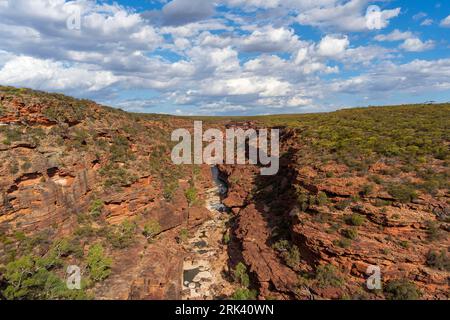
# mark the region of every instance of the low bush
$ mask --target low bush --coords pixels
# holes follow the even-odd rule
[[[323,206],[327,204],[328,202],[328,198],[326,194],[327,193],[321,192],[320,192],[317,194],[316,201],[319,206]]]
[[[426,260],[427,265],[433,268],[443,271],[449,271],[450,273],[450,257],[447,253],[445,249],[442,249],[439,253],[433,250],[430,250],[427,255],[427,262]]]
[[[185,243],[189,238],[189,230],[184,228],[182,230],[181,228],[178,238],[180,243]]]
[[[415,189],[412,185],[408,184],[390,184],[387,189],[388,193],[397,200],[401,202],[406,203],[410,202],[417,198],[417,193]]]
[[[344,210],[353,202],[349,199],[345,199],[345,200],[340,201],[335,205],[336,209],[340,210]]]
[[[125,220],[121,225],[110,228],[107,234],[107,238],[110,242],[112,246],[116,248],[121,249],[125,248],[131,245],[134,241],[136,230],[136,224],[127,220]]]
[[[359,226],[363,225],[365,221],[365,217],[359,214],[355,213],[351,215],[346,217],[345,220],[346,223],[353,226]]]
[[[289,267],[293,268],[297,267],[300,262],[300,253],[298,248],[296,245],[292,245],[289,249],[289,250],[282,253],[281,255],[285,262]]]
[[[368,196],[372,194],[374,188],[372,184],[367,184],[362,186],[362,189],[360,193],[363,196]]]
[[[178,187],[178,185],[176,181],[171,181],[173,182],[165,182],[164,185],[163,192],[163,196],[165,200],[170,201],[172,200],[175,193]]]
[[[247,288],[238,288],[233,294],[230,299],[233,300],[255,300],[257,297],[257,293],[255,290],[251,290]]]
[[[229,232],[225,232],[227,233],[224,233],[223,238],[222,240],[225,245],[228,245],[230,243],[231,239],[230,233]]]
[[[328,264],[329,265],[322,265],[317,267],[316,272],[316,276],[315,278],[319,287],[325,288],[326,287],[339,287],[343,285],[343,280],[338,271],[337,268],[332,265]]]
[[[144,228],[142,233],[147,239],[149,241],[153,240],[161,231],[161,226],[157,220],[151,219],[144,225]]]
[[[380,199],[377,198],[374,202],[374,205],[377,207],[383,207],[388,206],[392,204],[391,202],[386,200]]]
[[[242,286],[246,288],[250,285],[250,281],[249,276],[247,273],[247,267],[241,262],[239,262],[236,266],[233,272],[233,276],[234,280]]]
[[[104,206],[104,202],[101,200],[99,199],[95,199],[97,200],[92,201],[90,207],[90,214],[94,217],[99,217],[101,214]]]
[[[342,235],[346,238],[351,240],[355,240],[358,236],[358,233],[356,229],[350,228],[348,229],[343,229],[341,232]]]
[[[350,247],[352,243],[350,239],[346,238],[342,238],[338,240],[334,240],[333,243],[335,245],[345,249],[346,248]]]
[[[387,299],[392,300],[417,300],[420,298],[421,294],[419,290],[413,282],[403,279],[401,280],[392,280],[387,283],[384,288],[384,294]]]
[[[403,240],[399,242],[399,245],[402,247],[406,249],[410,247],[408,246],[410,246],[408,241],[404,240]]]
[[[442,233],[437,222],[431,221],[427,221],[426,223],[426,227],[427,237],[429,241],[434,241],[438,240],[442,237]]]

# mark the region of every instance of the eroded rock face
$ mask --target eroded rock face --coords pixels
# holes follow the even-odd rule
[[[88,102],[61,96],[50,96],[24,91],[20,94],[0,91],[1,111],[0,120],[0,264],[8,259],[24,238],[34,239],[45,232],[45,242],[50,243],[56,239],[76,237],[81,239],[85,255],[93,243],[102,243],[106,253],[112,260],[111,275],[92,289],[95,299],[179,299],[181,295],[181,279],[183,270],[184,250],[177,240],[182,228],[195,228],[210,218],[209,211],[201,206],[189,207],[185,194],[193,169],[181,166],[174,166],[170,161],[170,150],[168,143],[172,127],[190,127],[192,123],[178,119],[171,123],[151,118],[144,120]],[[129,245],[125,248],[113,247],[110,237],[111,230],[131,221],[137,225]],[[201,167],[196,182],[200,201],[206,189],[212,186],[209,166]],[[158,225],[158,239],[150,241],[142,234],[148,222]]]
[[[382,281],[385,285],[389,280],[407,279],[413,282],[420,291],[423,299],[448,299],[448,289],[449,271],[435,269],[426,263],[429,251],[446,252],[450,246],[448,233],[448,198],[442,192],[437,197],[421,194],[412,202],[400,203],[379,185],[374,185],[366,195],[361,192],[369,182],[369,176],[352,176],[346,166],[329,164],[325,166],[299,166],[298,157],[302,157],[301,150],[294,140],[295,134],[288,132],[282,136],[282,150],[290,149],[292,157],[287,161],[282,161],[279,174],[271,178],[258,178],[253,167],[229,166],[221,169],[231,182],[227,204],[235,209],[236,219],[235,233],[242,247],[242,258],[252,273],[253,279],[259,288],[261,298],[269,297],[307,299],[338,299],[344,297],[358,299],[384,299],[383,293],[366,290],[367,271],[369,266],[378,266],[381,270]],[[288,267],[280,253],[272,245],[279,239],[286,239],[298,248],[301,257],[297,265]],[[337,287],[320,285],[315,277],[317,266],[332,265],[343,282]],[[299,200],[299,190],[316,200],[319,193],[326,203],[310,203],[309,198]],[[430,222],[438,224],[438,239],[430,240]],[[375,164],[370,169],[371,175],[387,169],[385,164]],[[363,222],[353,225],[349,219],[353,214],[363,218]],[[346,229],[357,230],[352,241],[344,236]],[[233,182],[242,180],[242,185]],[[325,176],[323,172],[333,172]],[[280,227],[284,233],[280,237]]]
[[[142,269],[137,272],[135,281],[133,281],[129,298],[136,300],[180,300],[182,288],[180,277],[183,271],[183,253],[177,250],[167,250],[167,247],[155,246],[146,251],[146,256],[141,260]]]
[[[4,230],[21,230],[27,233],[35,233],[41,230],[57,225],[60,233],[64,234],[71,231],[75,223],[77,214],[86,209],[89,205],[91,198],[88,194],[92,185],[95,183],[95,174],[92,170],[86,169],[63,175],[55,174],[49,175],[47,171],[51,169],[29,173],[26,173],[9,182],[4,180],[5,185],[2,197],[3,206],[0,210],[0,227]]]
[[[285,265],[281,263],[279,258],[272,249],[267,245],[270,235],[267,223],[264,217],[264,213],[257,210],[253,203],[240,212],[237,221],[236,237],[241,241],[243,259],[250,268],[250,272],[254,273],[260,286],[260,297],[269,297],[272,289],[286,297],[290,297],[295,290],[297,279],[295,272]]]

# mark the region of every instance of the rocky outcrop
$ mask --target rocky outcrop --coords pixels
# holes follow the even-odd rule
[[[446,252],[450,246],[450,240],[448,236],[448,200],[443,196],[437,197],[421,194],[410,203],[400,203],[381,186],[370,181],[368,176],[352,176],[345,165],[329,164],[325,166],[300,166],[302,154],[300,146],[293,140],[297,135],[288,130],[282,136],[282,150],[290,150],[291,158],[281,162],[279,175],[267,178],[258,178],[251,166],[240,167],[236,166],[220,167],[230,183],[230,191],[225,203],[238,210],[232,210],[237,215],[235,232],[242,248],[242,258],[252,273],[254,282],[259,288],[261,298],[268,297],[307,299],[337,299],[345,297],[359,299],[384,299],[383,293],[367,290],[366,283],[368,266],[377,266],[381,268],[382,281],[385,285],[389,280],[408,279],[418,287],[423,299],[448,299],[448,271],[435,269],[426,262],[429,251]],[[272,245],[279,238],[286,239],[298,248],[300,255],[298,265],[288,267]],[[341,287],[321,286],[315,278],[317,267],[323,265],[333,265],[343,281]],[[371,173],[386,169],[386,165],[371,166]],[[348,220],[353,214],[363,218],[363,222]],[[298,201],[299,193],[308,194],[303,203]],[[316,203],[317,196],[321,193],[323,203]],[[430,231],[430,223],[437,223],[438,227]],[[430,232],[438,235],[434,241]],[[362,191],[370,184],[370,191]],[[348,236],[345,230],[354,230]]]
[[[287,298],[292,297],[297,285],[297,276],[295,272],[285,265],[281,263],[279,258],[272,249],[267,244],[270,239],[270,232],[267,223],[263,216],[265,214],[257,210],[253,203],[241,211],[238,216],[237,221],[236,237],[241,242],[243,259],[250,268],[250,272],[254,274],[257,279],[259,286],[259,292],[261,297],[270,297],[273,291],[280,293],[282,297]]]

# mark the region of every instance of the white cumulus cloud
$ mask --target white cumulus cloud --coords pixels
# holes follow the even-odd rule
[[[430,40],[424,42],[418,38],[410,38],[405,40],[403,44],[400,45],[400,48],[404,49],[405,51],[414,52],[419,52],[429,50],[433,48],[434,48],[434,41]]]
[[[81,65],[67,66],[62,63],[49,60],[43,60],[25,56],[19,56],[10,60],[4,65],[0,71],[0,83],[4,84],[17,85],[42,89],[47,90],[78,90],[83,89],[89,91],[97,91],[105,88],[117,82],[119,79],[110,72],[104,71],[91,70]]]

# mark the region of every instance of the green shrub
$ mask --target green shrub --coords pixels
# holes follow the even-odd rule
[[[433,268],[443,271],[450,271],[450,257],[447,253],[445,249],[442,249],[438,254],[435,250],[430,250],[427,255],[427,262],[426,260],[427,265]]]
[[[290,244],[288,240],[283,240],[285,239],[275,242],[272,246],[272,248],[277,251],[280,252],[288,251],[290,247]]]
[[[439,227],[438,223],[437,223],[433,221],[427,221],[426,224],[426,228],[427,236],[429,241],[434,241],[438,240],[442,237],[442,233]]]
[[[327,265],[322,265],[317,267],[316,272],[316,277],[315,277],[318,285],[323,288],[330,287],[339,287],[343,285],[343,280],[339,274],[338,270],[333,265],[329,264]]]
[[[227,233],[224,233],[223,238],[222,240],[225,245],[228,245],[230,243],[231,239],[230,233],[229,232],[225,232]]]
[[[391,202],[386,200],[380,199],[377,198],[374,203],[375,206],[377,207],[381,207],[388,206],[392,204]]]
[[[365,217],[359,214],[355,213],[351,215],[346,217],[345,220],[346,223],[353,226],[359,226],[363,225],[365,221]]]
[[[21,166],[21,170],[24,171],[25,171],[29,170],[32,166],[31,162],[27,161],[25,161]]]
[[[300,261],[300,253],[298,248],[296,245],[292,245],[289,249],[289,250],[282,253],[281,255],[284,260],[289,267],[293,268],[297,267]]]
[[[328,198],[326,194],[327,193],[321,192],[320,191],[317,195],[317,203],[319,206],[323,206],[327,204],[328,202]]]
[[[302,211],[306,211],[309,207],[309,194],[305,192],[302,192],[298,194],[298,198],[297,199],[299,206]]]
[[[94,244],[89,250],[87,256],[86,262],[89,273],[90,279],[96,282],[101,281],[107,278],[111,273],[111,268],[112,260],[105,256],[103,248],[101,244]]]
[[[289,267],[293,268],[297,267],[300,261],[300,253],[298,248],[296,245],[292,245],[286,240],[278,240],[272,247],[273,249],[280,253],[280,255],[285,262]]]
[[[111,160],[114,162],[125,162],[132,159],[132,154],[129,150],[130,147],[128,139],[125,137],[120,135],[116,135],[112,140],[112,143],[110,147]]]
[[[9,173],[13,175],[17,174],[19,171],[19,165],[17,161],[13,160],[13,162],[12,160],[9,166]]]
[[[75,235],[80,238],[87,238],[91,237],[95,235],[95,231],[91,225],[83,225],[77,227],[74,232]]]
[[[84,290],[70,290],[66,287],[66,283],[58,277],[56,272],[63,266],[63,262],[62,257],[79,251],[69,239],[63,239],[54,242],[43,256],[41,256],[29,253],[13,260],[6,265],[3,276],[4,278],[4,289],[2,292],[6,299],[46,300],[75,299],[87,299]],[[37,244],[37,240],[29,238],[24,240],[34,248]]]
[[[333,241],[334,244],[342,248],[346,248],[350,247],[352,243],[350,239],[346,238],[341,238],[341,239]]]
[[[158,221],[154,219],[150,219],[144,226],[143,235],[150,241],[154,239],[161,231],[161,226]]]
[[[163,198],[164,196],[165,200],[170,201],[172,200],[176,190],[177,190],[178,186],[177,182],[175,181],[171,181],[173,182],[168,182],[164,183],[163,194]]]
[[[380,185],[381,183],[382,185],[383,181],[378,175],[373,175],[369,177],[370,180],[375,183]]]
[[[90,137],[89,133],[85,130],[81,129],[74,129],[73,132],[72,140],[72,144],[75,148],[80,149],[84,148],[87,146],[88,142],[88,140]]]
[[[127,220],[125,220],[121,225],[112,227],[108,232],[107,237],[113,247],[121,249],[125,248],[131,245],[134,241],[136,230],[136,224]]]
[[[17,127],[16,127],[6,126],[8,127],[4,127],[0,128],[0,132],[4,134],[5,136],[5,138],[3,142],[4,144],[9,145],[13,142],[21,140],[23,135],[22,131]]]
[[[404,248],[407,249],[405,248],[409,248],[409,242],[405,240],[403,240],[399,242],[399,245]]]
[[[87,297],[83,290],[68,290],[66,283],[53,272],[40,263],[40,258],[28,255],[20,258],[8,264],[4,276],[7,283],[6,287],[3,293],[6,299],[13,300],[56,300],[67,299],[71,300],[78,299],[86,299]]]
[[[392,280],[387,283],[384,288],[384,293],[386,298],[390,300],[418,300],[422,294],[420,292],[414,283],[407,280],[401,279],[403,280]]]
[[[350,228],[352,229],[343,229],[341,232],[342,235],[346,238],[351,239],[349,240],[354,240],[358,237],[358,233],[356,229]]]
[[[335,205],[336,209],[341,210],[345,210],[351,203],[352,202],[351,199],[346,199],[341,201],[340,201]]]
[[[66,257],[70,255],[73,255],[78,258],[82,258],[84,253],[82,248],[79,243],[78,243],[72,239],[63,238],[63,239],[58,240],[54,241],[50,249],[51,252],[54,252],[55,256],[60,257]]]
[[[184,228],[182,230],[181,228],[178,238],[180,243],[185,243],[189,238],[189,230]]]
[[[235,281],[245,288],[246,288],[250,285],[250,281],[249,276],[247,273],[247,267],[241,262],[239,262],[236,266],[235,270],[233,272],[233,277]]]
[[[373,188],[374,188],[372,184],[367,184],[362,186],[361,195],[364,196],[368,196],[373,193]]]
[[[97,200],[92,201],[90,207],[90,214],[94,217],[99,217],[101,214],[104,206],[104,202],[101,200],[99,199],[95,199]]]
[[[189,206],[191,206],[195,204],[197,200],[197,191],[195,187],[194,186],[190,186],[185,192],[185,195],[187,200],[189,204]]]
[[[255,290],[251,290],[247,288],[238,288],[233,294],[231,297],[231,300],[255,300],[257,296],[257,292]]]
[[[417,193],[414,187],[408,184],[392,184],[388,186],[387,190],[389,194],[397,200],[401,202],[406,203],[410,202],[417,198]]]
[[[99,170],[99,174],[105,179],[103,183],[106,188],[116,187],[120,187],[124,186],[129,185],[137,181],[137,177],[129,172],[125,169],[116,165],[108,164]]]

